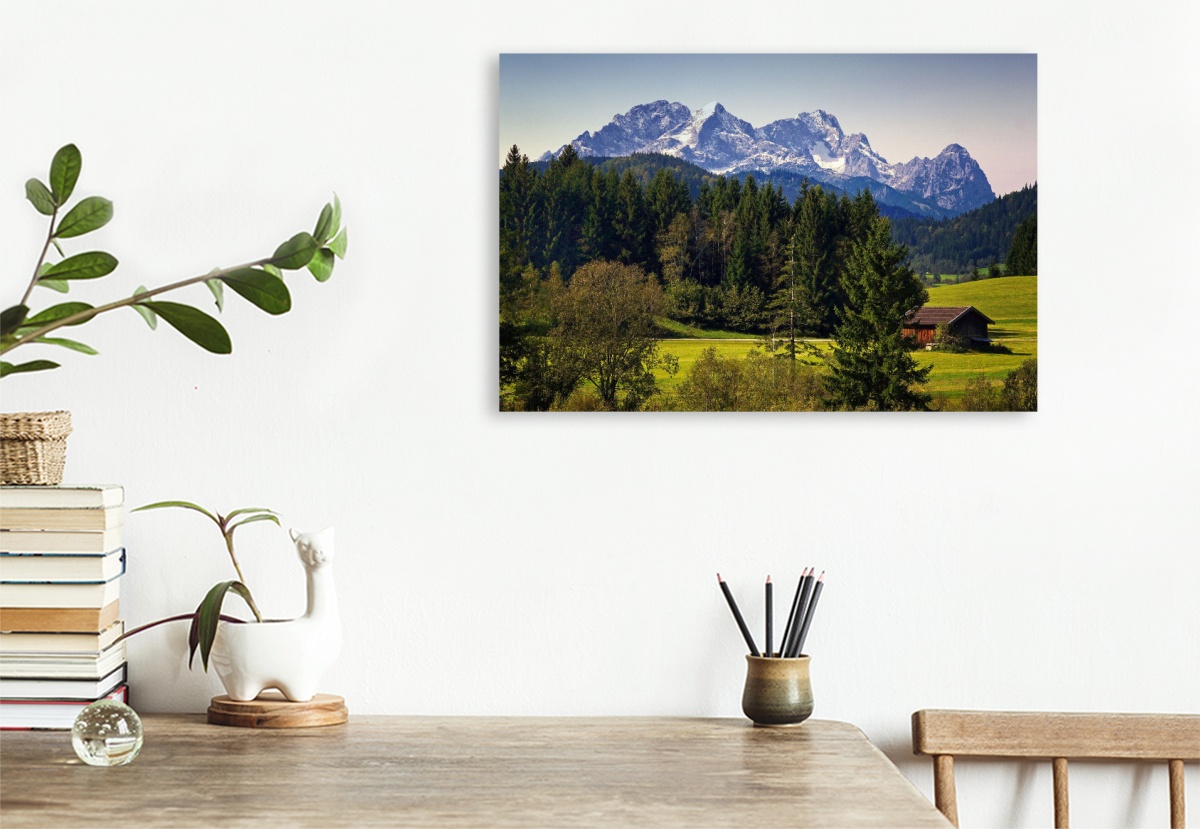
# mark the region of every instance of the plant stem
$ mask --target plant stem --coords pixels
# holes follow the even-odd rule
[[[245,584],[245,579],[234,551],[232,531],[223,534],[225,539],[228,551],[240,581]]]
[[[55,221],[57,214],[58,207],[56,204],[50,218],[50,226],[47,238],[40,256],[34,270],[32,279],[19,305],[26,305],[31,294],[38,281],[42,265],[55,234]]]
[[[107,311],[140,303],[153,296],[183,287],[212,279],[217,279],[238,269],[257,266],[271,262],[274,257],[266,257],[254,261],[183,280],[104,305],[78,312],[48,324],[26,335],[10,345],[0,348],[0,353],[5,353],[19,346],[42,337],[58,328],[87,320]]]
[[[234,551],[233,538],[233,531],[237,529],[237,525],[230,528],[226,529],[225,522],[229,519],[223,516],[218,523],[222,530],[223,535],[225,539],[228,551],[242,586],[245,586],[245,579],[242,572]],[[260,612],[250,594],[249,588],[246,587],[247,594],[243,597],[255,616],[257,621],[261,623],[263,620]]]
[[[132,630],[126,632],[121,636],[114,640],[113,645],[138,633],[169,622],[195,618],[197,612],[192,612],[166,618],[140,626]],[[223,615],[219,615],[219,619],[223,621],[237,623],[247,623],[243,620]]]

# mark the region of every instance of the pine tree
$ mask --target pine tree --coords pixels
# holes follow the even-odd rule
[[[776,331],[780,333],[783,342],[780,355],[794,362],[804,355],[817,356],[817,348],[802,338],[812,335],[819,323],[819,311],[813,301],[803,274],[804,265],[798,249],[801,245],[798,230],[793,234],[790,222],[785,232],[789,241],[787,261],[780,271],[774,285],[774,291],[767,305],[769,315],[771,332],[768,339],[768,349],[773,352],[776,348]]]
[[[691,205],[691,200],[686,183],[679,181],[667,168],[659,168],[646,191],[646,202],[653,226],[650,230],[652,236],[668,230],[676,215],[689,212]]]
[[[648,243],[653,237],[648,234],[648,219],[644,195],[641,185],[633,171],[627,169],[621,178],[618,189],[618,208],[616,233],[620,246],[620,252],[618,259],[621,263],[642,265],[646,262]]]
[[[513,259],[513,265],[520,267],[527,263],[530,244],[530,216],[536,173],[531,167],[527,156],[520,153],[518,146],[514,144],[509,151],[500,179],[500,240],[502,249],[507,248]]]
[[[839,320],[827,386],[832,407],[860,410],[925,410],[931,397],[916,388],[926,381],[930,368],[918,368],[903,337],[902,321],[907,312],[925,303],[927,294],[922,284],[904,264],[908,249],[891,241],[889,220],[876,216],[863,239],[854,243],[843,280],[848,303],[838,311]]]
[[[1021,223],[1016,229],[1006,261],[1006,274],[1011,276],[1016,275],[1037,275],[1037,217],[1035,212]]]
[[[552,160],[552,164],[556,161],[564,168],[570,167],[575,162],[580,159],[578,154],[573,145],[569,144],[564,147],[559,156]]]
[[[810,187],[805,179],[795,202],[793,215],[786,227],[788,239],[788,261],[777,279],[770,307],[775,313],[774,321],[788,334],[783,352],[795,360],[799,353],[816,354],[815,348],[801,339],[822,334],[829,330],[826,326],[826,314],[833,315],[834,294],[829,285],[836,279],[832,267],[833,202],[826,199],[826,194],[820,186]]]

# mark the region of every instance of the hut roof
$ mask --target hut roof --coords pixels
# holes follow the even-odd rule
[[[904,325],[934,326],[953,323],[968,313],[973,311],[989,324],[995,324],[992,320],[972,306],[950,307],[922,306],[908,313],[904,320]]]

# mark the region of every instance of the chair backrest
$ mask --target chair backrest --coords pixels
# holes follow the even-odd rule
[[[935,805],[956,827],[958,823],[953,763],[955,757],[1002,757],[1051,759],[1053,766],[1056,829],[1068,828],[1067,759],[1094,759],[1109,758],[1166,761],[1169,768],[1172,829],[1185,827],[1183,761],[1200,759],[1200,715],[1065,713],[934,710],[926,709],[912,714],[913,753],[933,756]]]

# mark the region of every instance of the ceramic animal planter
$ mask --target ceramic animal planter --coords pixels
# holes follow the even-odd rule
[[[319,532],[302,534],[290,531],[307,576],[307,612],[295,620],[240,624],[220,623],[210,659],[227,693],[234,701],[254,700],[264,689],[277,688],[291,701],[304,702],[312,699],[323,676],[336,660],[341,645],[341,627],[332,571],[334,552],[334,531],[332,527]]]

